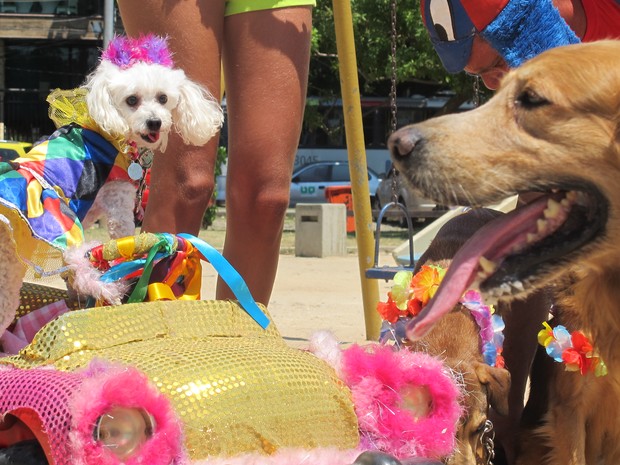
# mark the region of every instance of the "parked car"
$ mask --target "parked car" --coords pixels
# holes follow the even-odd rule
[[[376,200],[373,206],[373,215],[376,219],[380,210],[390,202],[394,201],[394,190],[396,193],[396,200],[405,206],[409,216],[414,221],[423,221],[429,219],[434,219],[444,214],[448,208],[437,204],[431,200],[423,198],[420,194],[403,179],[402,175],[396,174],[394,169],[389,168],[386,175],[380,182],[376,192]],[[400,209],[396,208],[388,210],[384,217],[387,220],[395,220],[403,226],[407,225],[406,218]]]
[[[322,203],[327,202],[325,191],[326,188],[332,186],[350,186],[351,182],[348,162],[335,161],[327,161],[323,162],[318,162],[306,165],[298,169],[293,173],[290,191],[290,206],[292,207],[299,203]],[[375,195],[381,179],[379,175],[370,169],[368,169],[368,179],[371,205],[375,203]]]
[[[27,142],[14,141],[4,140],[0,140],[0,161],[7,162],[23,156],[32,148],[32,144]]]

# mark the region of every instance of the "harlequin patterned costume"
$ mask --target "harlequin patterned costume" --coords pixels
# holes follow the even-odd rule
[[[48,98],[50,105],[50,116],[59,129],[46,141],[36,146],[24,157],[9,163],[0,163],[0,213],[9,219],[18,253],[21,258],[45,269],[50,260],[60,260],[62,251],[68,247],[83,242],[82,222],[102,185],[111,180],[130,180],[127,171],[131,158],[128,152],[132,149],[120,139],[114,140],[100,129],[89,116],[84,99],[87,90],[77,89],[70,91],[55,90]]]

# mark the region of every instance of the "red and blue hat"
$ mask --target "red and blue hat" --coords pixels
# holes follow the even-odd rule
[[[429,33],[431,41],[447,72],[454,73],[461,72],[469,60],[475,35],[478,34],[500,53],[510,67],[516,67],[545,50],[558,46],[580,41],[561,16],[551,0],[421,0],[421,10],[424,23]]]
[[[447,71],[451,73],[456,73],[462,71],[469,59],[475,34],[483,30],[497,15],[510,0],[420,0],[423,21],[429,33],[431,41]]]

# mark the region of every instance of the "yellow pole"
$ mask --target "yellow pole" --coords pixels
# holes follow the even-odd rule
[[[374,261],[374,231],[369,199],[370,199],[360,97],[351,8],[350,0],[333,0],[333,6],[343,105],[346,138],[351,179],[359,264],[365,320],[366,336],[367,340],[378,340],[381,322],[376,306],[379,299],[379,289],[377,280],[370,280],[365,277],[365,270],[372,266]]]

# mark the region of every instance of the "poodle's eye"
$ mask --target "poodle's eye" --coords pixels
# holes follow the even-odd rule
[[[168,98],[167,95],[163,94],[162,94],[158,96],[158,102],[163,105],[164,105],[168,102]]]
[[[132,95],[126,98],[126,102],[128,106],[133,107],[137,106],[139,101],[138,97],[134,95]]]
[[[519,105],[527,109],[530,109],[546,105],[550,103],[549,101],[531,89],[527,89],[518,96],[516,100],[517,105]]]

